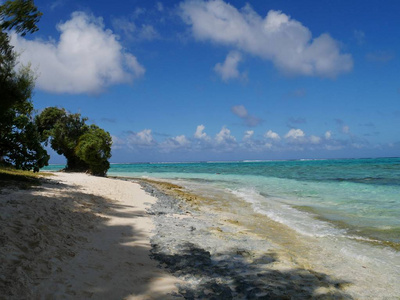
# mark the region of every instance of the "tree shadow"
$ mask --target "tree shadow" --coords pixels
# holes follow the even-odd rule
[[[179,285],[179,293],[183,295],[185,299],[353,299],[341,290],[348,282],[333,279],[327,275],[303,269],[293,269],[282,271],[274,270],[271,265],[277,261],[276,253],[272,252],[253,258],[251,252],[234,249],[230,252],[212,254],[198,245],[190,243],[181,244],[179,253],[168,254],[161,250],[157,245],[153,245],[152,257],[158,261],[160,265],[175,275],[186,279],[186,284]]]
[[[154,281],[160,280],[164,273],[156,267],[157,263],[149,257],[150,247],[141,241],[146,240],[147,236],[142,230],[130,225],[110,224],[109,217],[117,217],[122,220],[142,217],[146,212],[136,209],[132,206],[123,205],[104,197],[85,193],[52,179],[47,179],[41,186],[27,190],[12,190],[0,195],[0,288],[0,299],[45,299],[49,298],[84,299],[122,299],[131,295],[139,295],[148,294]],[[154,294],[154,300],[163,296]]]
[[[207,213],[198,213],[190,208],[190,204],[171,196],[151,185],[141,182],[146,191],[150,193],[158,199],[151,209],[156,227],[156,233],[152,238],[152,258],[158,261],[160,267],[165,269],[185,281],[179,285],[179,293],[186,299],[353,299],[343,291],[344,287],[352,283],[334,278],[329,275],[301,268],[287,267],[294,265],[280,260],[280,255],[261,239],[252,239],[251,235],[243,235],[233,236],[226,227],[222,231]]]

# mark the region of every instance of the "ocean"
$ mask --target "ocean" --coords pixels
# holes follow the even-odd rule
[[[112,164],[107,175],[115,176],[164,180],[182,186],[193,193],[228,203],[246,203],[252,210],[265,218],[265,224],[271,220],[294,232],[300,237],[307,240],[308,246],[304,253],[314,264],[333,270],[337,276],[350,273],[359,267],[372,269],[370,276],[379,276],[385,284],[393,281],[394,286],[400,279],[400,158],[374,158],[369,159],[300,160],[280,161],[203,162],[193,163]],[[50,166],[45,169],[54,170],[61,166]],[[297,244],[292,246],[296,252],[301,247]],[[238,207],[234,210],[238,214],[244,213]],[[253,227],[263,227],[263,224],[257,223]],[[364,278],[365,284],[372,279]]]

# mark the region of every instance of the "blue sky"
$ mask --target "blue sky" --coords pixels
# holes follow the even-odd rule
[[[30,62],[38,75],[33,102],[38,111],[50,106],[64,107],[71,112],[78,112],[111,133],[114,142],[111,162],[232,160],[400,156],[400,37],[400,1],[309,1],[221,1],[116,1],[112,2],[59,0],[34,2],[43,13],[38,32],[25,38],[13,36],[12,42],[21,53],[20,60],[24,63]],[[52,152],[51,163],[63,161]]]

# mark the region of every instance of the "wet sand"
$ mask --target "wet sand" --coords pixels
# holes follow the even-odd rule
[[[185,284],[179,286],[181,294],[196,298],[207,299],[212,295],[216,295],[217,299],[252,299],[256,298],[275,299],[399,299],[399,290],[400,270],[397,266],[398,254],[392,248],[379,247],[363,242],[349,240],[345,237],[318,237],[300,234],[283,224],[274,221],[256,212],[249,203],[221,194],[211,196],[210,191],[189,190],[176,184],[148,180],[142,181],[147,191],[158,199],[151,209],[155,215],[156,233],[152,239],[154,257],[168,270],[183,280]],[[393,257],[392,266],[372,257],[378,257],[383,254]]]

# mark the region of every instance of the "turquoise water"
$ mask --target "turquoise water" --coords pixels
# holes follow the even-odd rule
[[[303,234],[314,236],[346,236],[353,239],[365,240],[384,244],[399,249],[400,243],[400,158],[382,158],[376,159],[271,161],[259,162],[222,162],[146,164],[112,164],[107,175],[116,176],[158,178],[178,181],[184,186],[203,194],[211,191],[215,194],[219,191],[239,198],[251,204],[254,210],[290,227]],[[46,168],[54,170],[61,166],[51,166]]]

